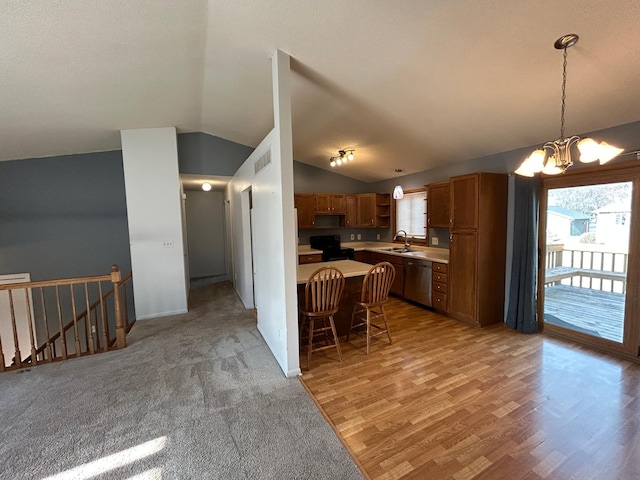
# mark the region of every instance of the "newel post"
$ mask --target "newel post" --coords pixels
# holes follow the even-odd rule
[[[116,327],[116,345],[117,349],[126,348],[126,331],[122,312],[120,294],[120,288],[121,274],[118,265],[114,264],[111,270],[111,280],[113,284]]]

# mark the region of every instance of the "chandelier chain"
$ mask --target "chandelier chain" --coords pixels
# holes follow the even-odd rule
[[[561,109],[561,133],[560,137],[561,139],[565,138],[565,112],[566,96],[565,89],[566,91],[567,65],[567,50],[566,46],[563,50],[563,55],[564,59],[563,64],[563,77],[562,86]]]

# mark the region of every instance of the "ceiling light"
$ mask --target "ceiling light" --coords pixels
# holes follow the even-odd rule
[[[206,192],[210,191],[212,188],[211,184],[207,182],[206,182],[202,184],[202,190],[204,190]]]
[[[515,172],[516,174],[531,177],[536,173],[541,172],[545,174],[552,175],[563,173],[572,165],[571,152],[572,145],[576,145],[580,153],[580,161],[586,163],[593,162],[599,159],[601,165],[607,162],[621,153],[623,149],[611,146],[605,142],[597,142],[590,138],[582,139],[576,135],[565,139],[565,115],[567,48],[576,44],[579,38],[577,34],[569,34],[561,37],[554,43],[554,48],[563,50],[563,68],[561,118],[560,138],[544,144],[541,149],[535,150],[519,167]]]
[[[397,184],[394,188],[393,193],[393,198],[397,200],[398,199],[402,199],[404,195],[404,193],[401,185]],[[402,169],[400,169],[396,168],[395,171],[398,175],[402,172]]]
[[[333,167],[341,165],[353,160],[354,158],[354,149],[343,149],[338,151],[338,155],[330,157],[330,166]]]

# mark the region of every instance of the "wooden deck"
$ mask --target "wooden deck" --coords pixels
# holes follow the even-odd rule
[[[623,333],[625,298],[624,294],[558,284],[545,288],[545,322],[551,324],[579,331],[611,340],[617,342],[622,342]]]

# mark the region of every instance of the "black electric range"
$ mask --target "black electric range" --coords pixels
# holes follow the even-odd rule
[[[343,260],[347,259],[354,260],[354,248],[342,248],[340,242],[340,235],[319,235],[319,236],[310,236],[310,247],[313,249],[322,250],[322,261],[327,262],[325,261]]]

